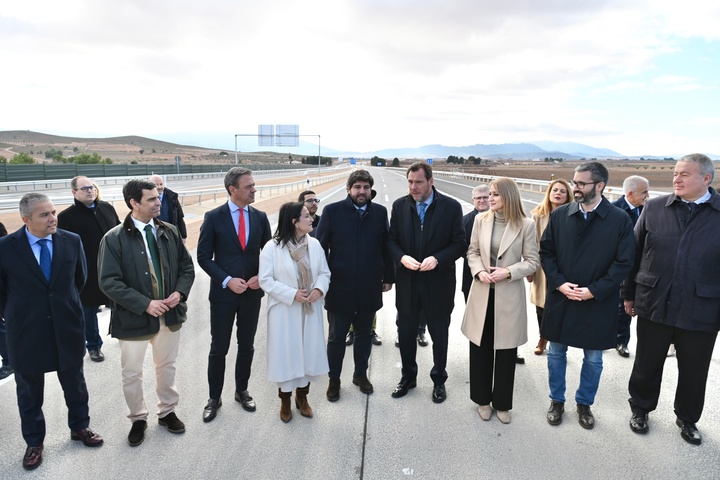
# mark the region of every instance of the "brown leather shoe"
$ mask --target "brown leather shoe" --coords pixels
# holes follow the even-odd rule
[[[352,381],[354,385],[358,386],[361,392],[367,394],[372,394],[374,391],[373,385],[365,375],[361,376],[355,374]]]
[[[38,446],[28,446],[24,455],[23,460],[23,467],[27,470],[32,470],[38,467],[42,462],[42,458],[43,446],[42,444]]]
[[[328,388],[326,394],[327,399],[331,402],[337,401],[340,397],[340,387],[341,383],[340,379],[334,379],[330,378]]]
[[[535,355],[542,355],[546,348],[547,344],[547,340],[541,337],[540,338],[534,352]]]
[[[292,418],[291,402],[290,401],[293,392],[283,392],[278,388],[278,396],[281,400],[280,417],[284,423],[288,423]]]
[[[307,400],[307,395],[309,392],[309,383],[308,386],[296,389],[296,397],[295,402],[296,408],[300,410],[302,416],[310,418],[314,417],[313,416],[313,412]]]
[[[71,431],[71,439],[81,441],[85,446],[92,447],[97,447],[103,445],[103,438],[88,428],[76,431]]]

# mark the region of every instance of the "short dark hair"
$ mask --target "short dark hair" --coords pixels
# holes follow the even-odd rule
[[[406,177],[408,177],[410,172],[415,172],[421,169],[424,171],[425,176],[426,180],[430,180],[433,176],[432,171],[432,167],[425,162],[416,162],[409,166],[406,172]]]
[[[305,205],[301,202],[287,202],[280,207],[278,218],[278,223],[273,237],[277,244],[284,247],[287,243],[295,238],[295,226],[292,220],[298,220]]]
[[[246,168],[242,167],[233,167],[228,170],[224,179],[224,185],[228,194],[230,194],[229,186],[237,187],[238,185],[239,178],[244,175],[252,174],[252,171]]]
[[[151,190],[156,188],[156,184],[152,181],[139,179],[131,179],[123,187],[123,196],[126,204],[132,211],[132,206],[129,200],[134,200],[135,202],[140,203],[143,196],[143,190]]]
[[[316,195],[316,193],[314,191],[310,190],[306,190],[302,192],[301,192],[298,198],[298,202],[304,202],[307,195]]]
[[[367,182],[372,187],[374,184],[374,180],[370,173],[366,170],[362,169],[358,170],[352,172],[349,176],[346,184],[347,188],[351,188],[355,183],[360,182]]]
[[[609,178],[609,172],[605,166],[598,162],[586,162],[576,167],[575,171],[580,172],[589,171],[591,174],[592,181],[597,183],[602,182],[607,186]]]

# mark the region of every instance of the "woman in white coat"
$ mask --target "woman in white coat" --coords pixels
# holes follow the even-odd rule
[[[278,394],[281,400],[280,419],[287,423],[292,419],[291,402],[292,390],[296,389],[295,405],[304,417],[313,417],[313,412],[307,400],[311,380],[320,380],[329,371],[327,358],[323,325],[323,298],[329,287],[330,273],[324,252],[319,242],[308,234],[313,230],[312,224],[313,220],[303,203],[292,202],[281,205],[277,229],[273,237],[260,252],[259,281],[261,289],[268,295],[267,306],[268,322],[267,326],[266,375],[269,380],[278,383]]]
[[[461,329],[470,342],[470,395],[472,400],[479,405],[478,411],[482,420],[490,420],[494,406],[498,418],[502,423],[509,424],[512,405],[517,347],[527,342],[527,311],[524,278],[537,270],[540,264],[534,222],[526,217],[517,185],[510,178],[498,178],[490,183],[489,212],[476,215],[467,256],[473,280]]]

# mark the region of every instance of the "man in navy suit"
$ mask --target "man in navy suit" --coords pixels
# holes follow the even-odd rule
[[[93,447],[102,445],[104,439],[89,429],[88,393],[83,372],[83,358],[85,350],[83,313],[79,295],[88,275],[80,236],[57,228],[57,218],[54,205],[45,194],[27,193],[22,198],[18,207],[25,227],[0,240],[0,314],[6,321],[9,352],[14,367],[22,434],[27,446],[23,461],[23,467],[29,470],[38,467],[42,461],[43,443],[46,431],[42,408],[44,396],[44,372],[56,371],[68,409],[68,423],[71,439],[81,441],[87,446]]]
[[[258,280],[259,256],[261,248],[271,239],[270,225],[266,214],[249,206],[255,199],[255,185],[251,170],[235,166],[226,173],[224,184],[229,196],[228,202],[206,213],[200,231],[197,249],[198,263],[211,278],[209,297],[210,302],[211,344],[208,362],[209,399],[203,413],[203,421],[208,422],[213,420],[222,404],[221,397],[224,381],[226,358],[232,335],[233,325],[237,319],[237,335],[238,349],[235,367],[235,398],[246,411],[255,411],[256,405],[248,390],[248,386],[254,352],[254,338],[256,333],[262,293]]]
[[[623,186],[624,195],[612,203],[627,212],[632,221],[633,227],[635,226],[645,203],[649,197],[649,183],[646,178],[639,176],[631,176],[624,179]],[[630,338],[630,332],[631,316],[625,312],[624,303],[620,297],[618,313],[618,323],[617,344],[616,349],[619,355],[623,357],[629,357],[629,351],[628,346]]]

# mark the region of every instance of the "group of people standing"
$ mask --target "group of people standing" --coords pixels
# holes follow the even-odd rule
[[[394,201],[389,219],[386,207],[372,202],[374,178],[365,170],[352,171],[346,183],[347,197],[316,214],[319,199],[313,194],[281,206],[274,235],[266,214],[252,207],[256,190],[251,170],[232,167],[223,179],[229,200],[204,216],[197,249],[198,264],[210,275],[210,349],[207,369],[209,398],[202,412],[205,423],[215,419],[222,404],[226,359],[235,325],[237,342],[234,397],[249,413],[257,407],[248,389],[261,299],[267,293],[267,379],[277,384],[282,422],[292,419],[291,397],[302,416],[313,417],[308,398],[310,383],[328,375],[327,399],[340,399],[342,366],[348,332],[353,329],[354,384],[366,395],[375,391],[367,373],[377,311],[383,306],[382,295],[396,285],[397,326],[403,373],[391,396],[400,399],[417,386],[416,340],[422,316],[433,340],[432,401],[441,404],[446,398],[448,334],[455,293],[455,260],[465,256],[462,290],[467,304],[461,329],[470,342],[470,396],[483,420],[511,421],[517,348],[528,341],[524,282],[528,280],[541,334],[534,353],[547,351],[550,399],[547,421],[554,426],[563,421],[568,346],[584,349],[580,384],[575,395],[579,424],[586,429],[594,428],[593,404],[601,376],[603,350],[614,348],[627,357],[628,329],[619,319],[638,315],[637,353],[629,384],[632,431],[648,432],[648,415],[657,407],[665,356],[671,344],[676,346],[679,375],[674,408],[683,439],[697,445],[703,440],[695,425],[701,416],[710,361],[720,322],[720,300],[714,280],[720,257],[712,241],[720,225],[720,196],[711,186],[715,167],[706,155],[694,154],[681,158],[674,168],[673,193],[648,200],[648,181],[634,176],[624,182],[625,195],[614,206],[602,195],[610,176],[603,165],[595,161],[577,166],[572,182],[553,180],[531,218],[525,214],[518,186],[509,178],[498,178],[473,190],[474,210],[463,217],[460,203],[435,189],[431,166],[418,161],[407,169],[408,194]],[[45,426],[42,409],[45,372],[56,371],[65,395],[71,438],[91,447],[103,445],[103,438],[89,428],[88,399],[82,360],[86,349],[94,362],[104,360],[97,325],[98,306],[111,306],[110,334],[119,340],[124,394],[132,424],[127,443],[135,447],[143,442],[149,414],[142,389],[143,361],[148,344],[152,346],[158,397],[158,424],[174,434],[186,431],[175,410],[180,398],[175,383],[175,363],[195,272],[184,241],[187,234],[177,200],[159,179],[128,181],[122,192],[130,212],[121,223],[111,206],[97,199],[97,188],[87,177],[76,177],[71,184],[76,203],[58,216],[47,195],[29,192],[19,203],[24,227],[0,240],[0,313],[6,322],[8,355],[14,367],[23,436],[28,446],[22,464],[28,470],[41,464]],[[323,306],[330,324],[327,344],[324,337]]]

